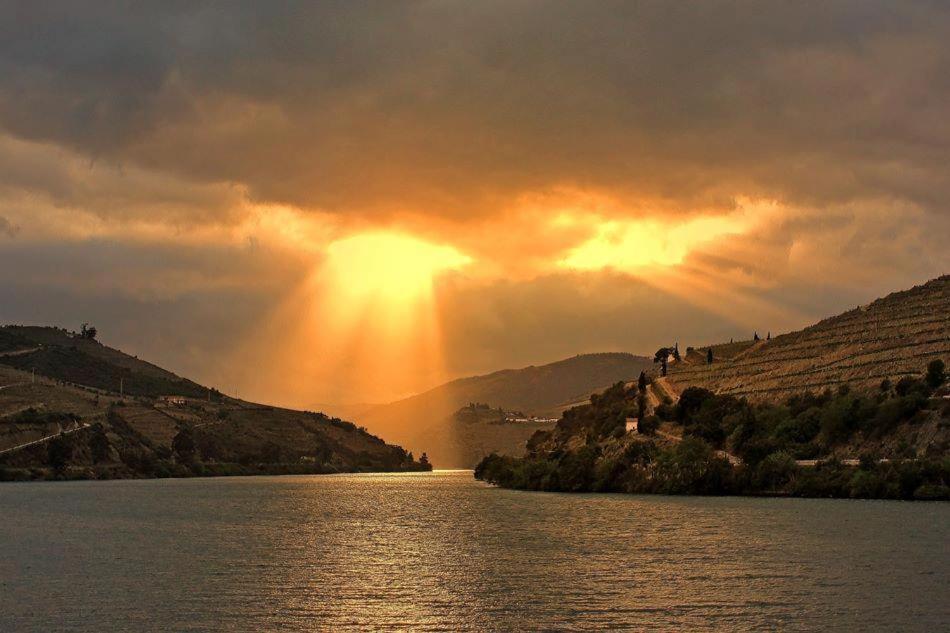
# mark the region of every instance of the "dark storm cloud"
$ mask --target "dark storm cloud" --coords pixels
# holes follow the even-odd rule
[[[398,207],[464,217],[492,212],[521,193],[567,185],[604,191],[626,201],[680,211],[730,206],[736,195],[761,196],[815,206],[871,198],[896,198],[939,211],[950,193],[947,110],[950,104],[949,21],[946,4],[857,2],[821,3],[706,2],[685,4],[642,3],[508,2],[304,3],[6,4],[0,19],[0,125],[15,136],[65,145],[86,156],[166,172],[194,181],[245,183],[252,198],[343,210]]]
[[[449,368],[454,375],[543,362],[585,351],[624,350],[648,353],[673,339],[693,344],[792,328],[948,271],[950,225],[950,4],[934,2],[565,2],[448,0],[407,2],[0,2],[0,319],[67,325],[94,319],[107,340],[207,382],[232,381],[235,373],[221,355],[249,335],[318,266],[320,249],[341,231],[391,229],[454,246],[476,261],[436,287]],[[609,215],[654,216],[658,232],[674,228],[680,216],[748,208],[747,229],[701,244],[667,268],[679,278],[662,291],[638,278],[608,271],[568,272],[557,264],[572,248],[593,238]],[[314,236],[283,244],[278,211],[249,203],[290,203],[313,214]],[[563,209],[578,211],[571,224],[550,221]]]
[[[451,373],[462,375],[484,372],[487,368],[515,367],[554,361],[585,352],[632,351],[645,355],[680,338],[685,345],[732,336],[741,329],[734,321],[717,315],[638,280],[614,273],[603,272],[584,275],[562,273],[544,276],[532,281],[495,281],[474,285],[447,280],[440,288],[441,322],[447,345],[447,360]]]
[[[92,239],[79,242],[31,242],[19,240],[0,247],[0,323],[20,323],[61,326],[76,330],[82,322],[93,322],[99,329],[104,342],[210,384],[233,386],[227,363],[223,360],[236,343],[251,336],[288,287],[300,282],[301,266],[285,257],[258,246],[231,246],[123,243],[107,239]]]

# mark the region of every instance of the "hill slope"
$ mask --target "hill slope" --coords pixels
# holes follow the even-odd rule
[[[950,276],[942,276],[923,285],[889,295],[870,304],[824,320],[800,331],[778,336],[769,341],[748,342],[713,346],[713,364],[706,364],[708,346],[686,354],[682,362],[670,364],[669,380],[681,390],[691,386],[699,386],[717,393],[746,397],[755,401],[776,401],[805,390],[819,391],[846,383],[854,387],[876,387],[885,377],[895,381],[903,376],[918,374],[930,360],[950,358]]]
[[[207,395],[208,389],[173,373],[90,339],[80,338],[60,328],[28,326],[5,326],[0,329],[0,363],[27,371],[35,369],[38,374],[63,381],[106,390],[119,391],[121,386],[126,394],[154,397],[165,395],[178,395],[201,398]]]
[[[6,478],[62,476],[83,477],[184,476],[199,474],[234,474],[419,470],[428,467],[417,462],[400,447],[389,444],[350,423],[318,413],[293,411],[236,400],[116,350],[54,328],[4,327],[0,329],[0,468]],[[54,464],[56,449],[67,456],[62,464]],[[125,394],[117,393],[121,383]]]
[[[476,467],[476,477],[507,487],[546,490],[648,492],[672,494],[775,494],[923,499],[950,499],[950,390],[945,369],[950,362],[950,329],[947,324],[947,276],[911,290],[893,294],[866,307],[769,341],[752,341],[712,346],[714,363],[705,365],[707,348],[690,351],[682,361],[671,363],[669,377],[619,384],[591,397],[589,403],[567,410],[553,429],[538,433],[529,440],[524,457],[488,456]]]
[[[650,359],[623,353],[603,353],[582,355],[545,365],[499,371],[489,374],[455,380],[418,395],[386,405],[377,406],[360,416],[360,422],[373,431],[388,437],[417,452],[425,449],[439,467],[471,467],[483,456],[491,452],[520,453],[527,438],[539,428],[550,428],[552,423],[516,423],[508,424],[460,423],[453,416],[459,408],[475,401],[544,418],[555,417],[577,399],[586,400],[590,393],[603,389],[619,380],[631,380],[653,364]]]

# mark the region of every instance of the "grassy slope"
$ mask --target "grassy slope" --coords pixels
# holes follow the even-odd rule
[[[347,422],[320,414],[267,407],[215,395],[214,402],[208,402],[207,389],[155,366],[99,344],[67,337],[63,331],[50,328],[1,328],[0,352],[42,346],[35,353],[0,356],[0,450],[58,432],[62,414],[90,425],[101,425],[115,448],[109,461],[94,465],[117,476],[166,474],[174,436],[186,426],[216,449],[208,462],[235,462],[243,465],[238,471],[266,461],[297,466],[303,457],[312,472],[417,469],[419,463],[410,463],[404,451]],[[43,468],[48,465],[45,445],[0,456],[0,464],[23,468]],[[87,445],[89,429],[68,436],[75,447],[73,465],[89,470],[93,465]],[[183,405],[162,401],[161,395],[190,396]],[[115,391],[119,376],[124,376],[126,396],[121,398]],[[28,370],[38,370],[35,384]],[[277,468],[263,467],[264,472]]]
[[[889,295],[870,304],[824,320],[810,327],[754,344],[750,341],[714,346],[714,363],[706,365],[706,346],[685,357],[684,362],[670,365],[670,379],[680,389],[697,386],[758,401],[779,400],[805,390],[818,391],[846,383],[858,388],[876,386],[885,378],[896,380],[905,375],[916,375],[932,359],[950,360],[950,276],[944,276],[917,287]]]

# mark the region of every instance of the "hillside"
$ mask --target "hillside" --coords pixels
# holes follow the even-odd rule
[[[124,394],[154,397],[164,395],[178,395],[201,398],[207,395],[208,389],[152,364],[128,355],[93,340],[81,338],[59,328],[28,326],[5,326],[0,329],[0,363],[26,371],[35,370],[39,374],[62,381],[105,390],[119,391],[122,387]]]
[[[668,378],[646,375],[643,381],[619,383],[566,412],[552,430],[539,432],[529,440],[524,457],[490,456],[478,465],[475,476],[506,487],[566,491],[611,491],[678,494],[775,494],[923,499],[950,498],[950,390],[945,369],[950,359],[950,331],[947,327],[947,276],[906,292],[895,293],[864,308],[825,320],[805,330],[766,341],[735,342],[713,347],[713,364],[706,364],[708,347],[689,351],[681,361],[671,363]]]
[[[459,379],[406,399],[373,408],[359,417],[360,422],[374,432],[385,436],[417,452],[425,450],[440,467],[471,467],[483,456],[493,451],[508,454],[520,454],[526,441],[537,429],[550,428],[551,423],[523,423],[501,424],[477,423],[459,424],[453,414],[468,403],[479,402],[544,418],[555,417],[579,399],[586,400],[590,393],[603,389],[619,380],[630,380],[652,365],[651,359],[624,353],[603,353],[582,355],[545,365],[498,371],[490,374]]]
[[[387,443],[350,423],[318,413],[287,410],[237,400],[116,350],[56,328],[0,327],[0,478],[41,478],[53,476],[95,478],[275,473],[419,470],[429,467],[416,461],[401,448]]]
[[[672,363],[669,368],[669,380],[680,390],[693,386],[703,387],[717,393],[745,397],[755,401],[776,401],[805,390],[819,391],[846,383],[856,388],[876,387],[885,378],[895,381],[904,376],[918,374],[930,360],[950,357],[950,276],[942,276],[923,285],[879,299],[867,305],[821,321],[805,329],[765,340],[713,345],[713,364],[706,364],[708,346],[689,351],[679,363]]]

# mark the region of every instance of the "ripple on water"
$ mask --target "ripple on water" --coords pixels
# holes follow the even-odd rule
[[[646,497],[525,493],[495,489],[474,481],[468,472],[425,474],[12,484],[0,486],[0,580],[0,631],[198,630],[202,631],[295,630],[586,630],[727,628],[940,630],[950,621],[948,593],[950,504],[875,503],[823,500]]]

